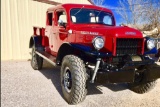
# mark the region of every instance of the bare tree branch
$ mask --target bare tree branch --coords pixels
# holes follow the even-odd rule
[[[140,25],[142,29],[143,26],[146,30],[150,30],[156,27],[160,26],[160,1],[152,0],[119,0],[119,5],[120,9],[117,12],[123,19],[126,23],[127,25],[129,24],[137,27],[137,29]]]
[[[94,4],[99,5],[97,6],[102,6],[104,2],[104,0],[94,0]]]

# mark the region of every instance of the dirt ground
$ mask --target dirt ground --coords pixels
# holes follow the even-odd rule
[[[129,90],[125,84],[120,84],[116,85],[112,84],[101,85],[93,84],[89,84],[88,89],[88,94],[84,102],[81,103],[75,106],[68,105],[63,98],[60,83],[60,70],[58,67],[54,67],[47,63],[44,67],[43,70],[37,71],[33,70],[30,65],[30,61],[2,61],[1,64],[1,106],[4,107],[160,107],[160,79],[158,80],[155,88],[147,93],[143,94],[137,94]]]

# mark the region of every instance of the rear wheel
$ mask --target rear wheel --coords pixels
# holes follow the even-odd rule
[[[81,102],[85,99],[87,91],[86,86],[86,69],[84,64],[82,60],[79,58],[73,55],[68,55],[64,57],[62,62],[61,73],[61,82],[62,90],[64,97],[65,100],[70,104],[77,104]]]
[[[44,49],[42,47],[36,48],[34,45],[32,48],[32,52],[31,55],[32,53],[31,65],[34,70],[38,70],[42,69],[43,63],[43,58],[36,54],[35,52],[37,49],[42,50]]]

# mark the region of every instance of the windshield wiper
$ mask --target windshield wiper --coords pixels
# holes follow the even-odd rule
[[[82,7],[78,12],[74,14],[74,16],[80,12],[84,7],[83,5]]]
[[[98,17],[101,12],[102,12],[104,8],[102,6],[102,8],[96,16],[95,18],[96,22],[98,22],[96,18],[97,17]]]
[[[96,17],[98,17],[101,12],[103,11],[104,7],[101,8],[103,9],[101,9]]]

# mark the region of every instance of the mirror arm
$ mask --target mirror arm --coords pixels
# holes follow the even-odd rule
[[[63,26],[66,30],[66,26],[63,22]]]
[[[64,21],[58,21],[58,25],[61,26],[63,26],[66,30],[66,26],[65,23],[62,22]]]

